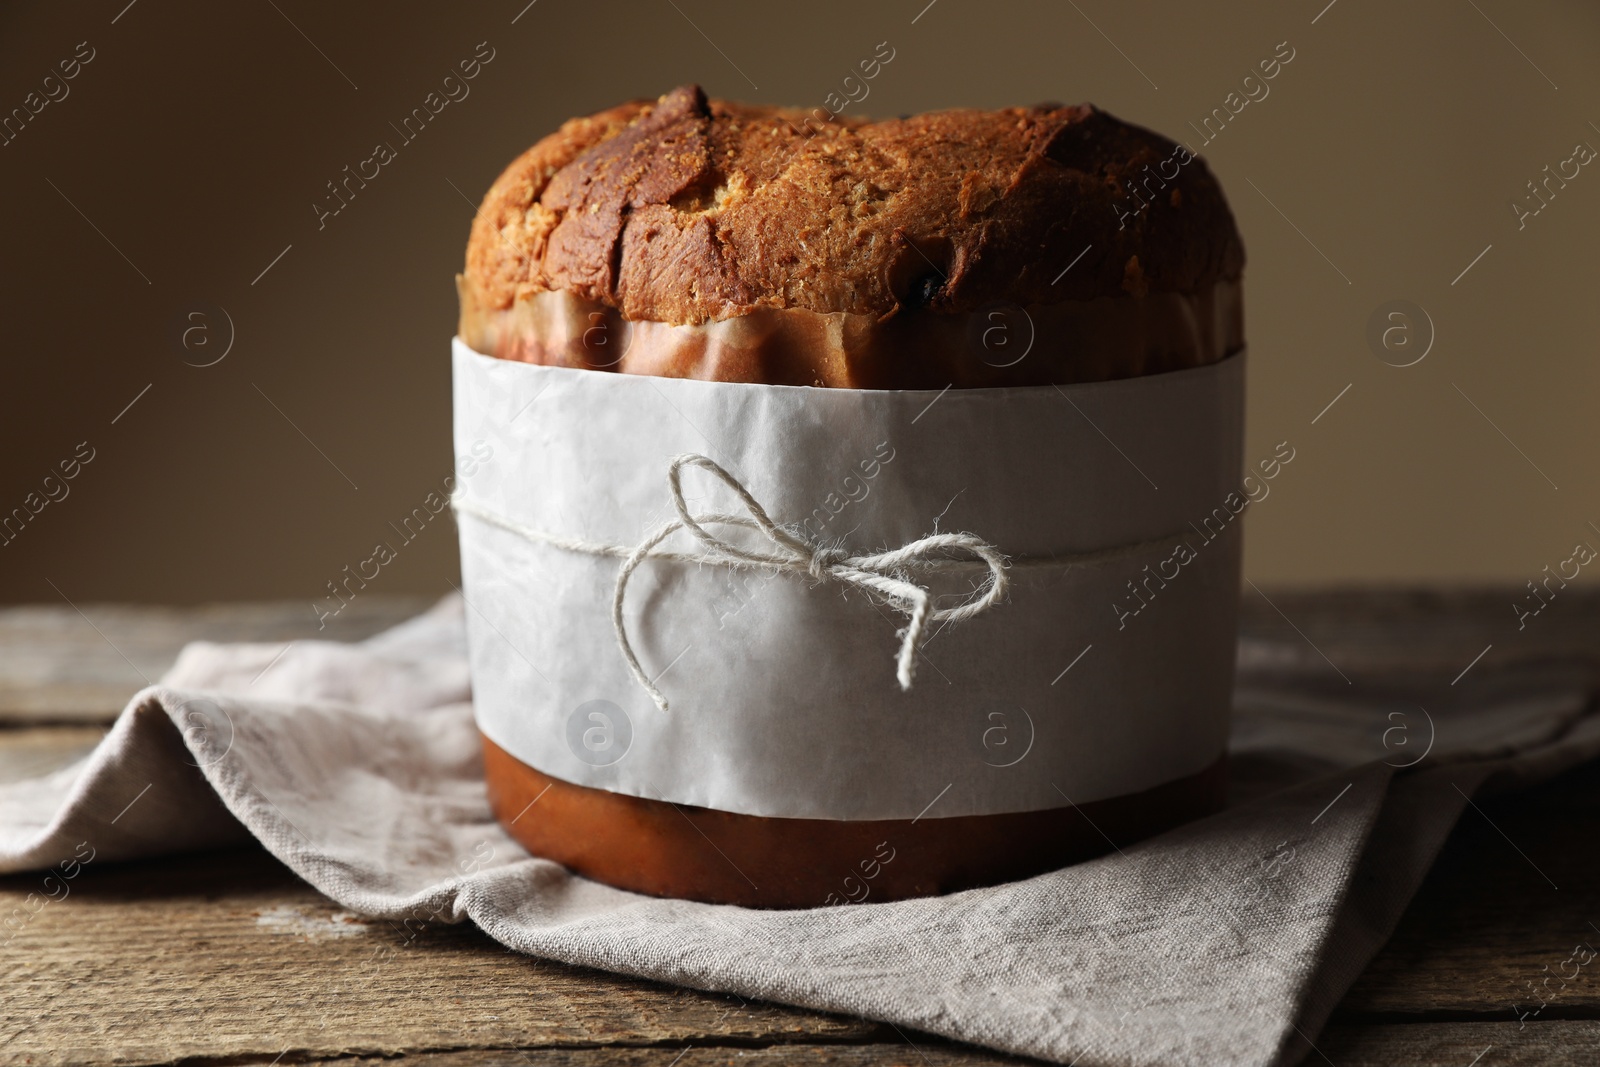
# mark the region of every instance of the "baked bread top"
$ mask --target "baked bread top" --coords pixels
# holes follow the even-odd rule
[[[633,102],[568,122],[515,160],[491,187],[473,224],[462,282],[464,314],[506,311],[545,292],[561,292],[634,321],[700,325],[774,308],[890,319],[912,310],[965,315],[999,301],[1029,306],[1155,294],[1205,295],[1218,283],[1238,281],[1244,260],[1241,240],[1222,191],[1203,162],[1173,142],[1087,105],[946,111],[877,122],[841,116],[822,124],[801,111],[709,100],[698,86],[687,86],[652,101]]]

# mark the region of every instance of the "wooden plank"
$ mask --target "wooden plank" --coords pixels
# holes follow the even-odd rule
[[[507,951],[469,925],[424,927],[419,933],[345,913],[260,850],[239,850],[138,864],[86,866],[70,884],[66,898],[37,905],[48,888],[37,874],[0,878],[0,922],[34,893],[37,911],[0,951],[0,1054],[6,1061],[42,1064],[160,1063],[185,1058],[273,1057],[290,1048],[296,1056],[393,1055],[407,1050],[568,1045],[877,1041],[885,1028],[872,1023],[705,994],[539,961]]]
[[[333,640],[359,640],[427,609],[436,598],[358,596],[321,629],[309,601],[169,607],[93,604],[35,605],[0,609],[0,723],[103,722],[114,719],[134,692],[159,678],[172,664],[183,645],[191,641],[286,641],[317,637]]]
[[[1600,591],[1573,586],[1555,591],[1541,613],[1520,620],[1514,605],[1529,609],[1535,602],[1526,587],[1436,588],[1353,587],[1329,589],[1245,587],[1241,601],[1242,660],[1259,669],[1281,659],[1286,665],[1319,664],[1323,654],[1347,673],[1395,673],[1452,679],[1490,645],[1473,670],[1561,657],[1600,666]]]
[[[1529,793],[1468,809],[1394,935],[1344,999],[1338,1014],[1353,1018],[1478,1016],[1513,1020],[1526,1013],[1529,1020],[1600,1015],[1600,913],[1593,904],[1600,896],[1600,862],[1587,845],[1600,838],[1600,768],[1590,765]]]
[[[43,776],[87,754],[107,732],[104,726],[53,726],[0,729],[0,784]]]
[[[905,1039],[895,1034],[893,1042],[845,1045],[787,1044],[759,1046],[736,1045],[519,1049],[428,1052],[405,1056],[397,1060],[341,1059],[338,1067],[564,1067],[787,1067],[801,1063],[813,1067],[977,1067],[1036,1064],[1041,1061],[1011,1057],[981,1049],[945,1042],[915,1033]]]
[[[281,1063],[328,1063],[346,1067],[792,1067],[985,1067],[1037,1063],[919,1034],[891,1034],[888,1039],[867,1043],[836,1044],[723,1042],[713,1038],[701,1044],[674,1043],[646,1046],[485,1048],[419,1051],[396,1058],[305,1058],[293,1046],[281,1050]],[[1302,1064],[1332,1063],[1342,1067],[1592,1067],[1600,1058],[1600,1021],[1534,1023],[1521,1028],[1515,1023],[1452,1023],[1337,1025],[1326,1029]],[[1187,1061],[1194,1064],[1222,1062],[1212,1049]]]
[[[1600,1060],[1600,1022],[1589,1020],[1519,1024],[1515,1022],[1484,1022],[1332,1025],[1316,1040],[1316,1049],[1300,1062],[1307,1066],[1330,1063],[1343,1067],[1591,1067]]]

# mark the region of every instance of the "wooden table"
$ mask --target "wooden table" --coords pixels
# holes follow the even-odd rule
[[[711,995],[536,960],[510,953],[471,927],[430,926],[419,935],[344,912],[258,848],[85,869],[66,899],[46,906],[0,953],[0,1063],[217,1064],[398,1061],[403,1064],[754,1065],[799,1063],[943,1065],[1018,1061],[887,1025]],[[1535,1006],[1528,987],[1555,972],[1580,941],[1600,947],[1600,862],[1587,848],[1600,838],[1600,769],[1592,767],[1465,817],[1392,941],[1349,993],[1307,1063],[1475,1065],[1600,1063],[1600,965],[1580,973],[1534,1018],[1518,1021],[1511,1005]],[[167,609],[91,605],[0,609],[0,782],[40,774],[86,751],[144,678],[157,678],[185,641],[364,636],[417,611],[426,602],[370,598],[356,603],[321,635],[304,604]],[[1310,645],[1333,662],[1454,674],[1491,639],[1494,646],[1478,666],[1554,655],[1600,663],[1600,599],[1567,591],[1525,635],[1514,633],[1510,591],[1269,593],[1247,595],[1243,635],[1257,649],[1304,657]],[[32,874],[0,878],[0,914],[8,914],[40,881]]]

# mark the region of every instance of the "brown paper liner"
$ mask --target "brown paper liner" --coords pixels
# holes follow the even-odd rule
[[[502,310],[476,307],[469,287],[457,277],[461,306],[458,336],[477,352],[513,361],[614,372],[729,382],[867,389],[931,389],[1073,384],[1143,376],[1212,364],[1237,351],[1244,343],[1240,284],[1226,281],[1195,294],[1166,293],[1041,305],[997,304],[969,314],[902,313],[886,320],[867,315],[759,308],[737,317],[695,325],[626,320],[616,310],[561,291],[541,292]]]
[[[950,892],[1025,878],[1097,856],[1221,809],[1226,792],[1226,756],[1197,773],[1142,792],[1071,807],[994,815],[906,820],[843,821],[757,817],[619,794],[566,782],[525,765],[484,736],[485,769],[491,807],[502,825],[533,854],[554,860],[586,877],[638,893],[752,907],[807,908],[846,902],[881,902]]]

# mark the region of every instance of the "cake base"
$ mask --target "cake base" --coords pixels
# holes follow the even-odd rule
[[[940,894],[1024,878],[1088,859],[1221,809],[1226,794],[1226,756],[1194,774],[1145,791],[1076,806],[1006,814],[901,820],[846,821],[758,817],[625,795],[566,782],[525,765],[484,736],[485,772],[491,808],[503,827],[533,854],[551,859],[588,878],[638,893],[752,907],[805,908],[851,902],[878,902]]]

